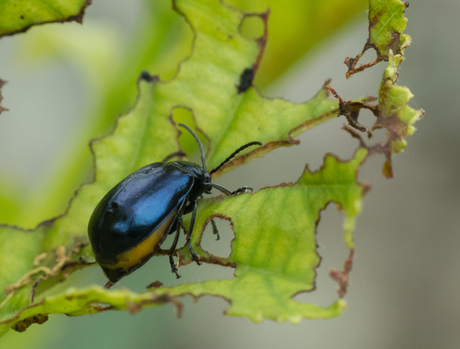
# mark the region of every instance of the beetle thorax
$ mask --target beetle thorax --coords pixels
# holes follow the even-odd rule
[[[178,167],[181,171],[185,172],[190,176],[194,177],[194,184],[191,193],[191,199],[198,198],[201,194],[205,193],[209,194],[211,190],[211,175],[201,166],[195,163],[190,162],[186,161],[178,161],[170,163]]]
[[[211,194],[211,188],[212,190],[211,182],[212,178],[210,174],[207,172],[205,172],[204,175],[204,181],[203,181],[205,186],[204,191],[207,194]]]

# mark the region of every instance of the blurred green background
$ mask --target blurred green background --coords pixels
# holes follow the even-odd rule
[[[411,1],[406,14],[409,20],[406,32],[412,36],[413,43],[406,51],[406,62],[402,64],[399,83],[410,88],[415,97],[410,103],[413,108],[426,110],[424,118],[414,126],[419,130],[408,139],[406,151],[393,159],[395,179],[387,180],[381,176],[382,158],[370,158],[360,173],[360,180],[371,183],[355,233],[356,253],[347,300],[349,307],[339,319],[304,321],[297,325],[267,321],[256,325],[245,319],[226,317],[221,314],[227,306],[223,299],[204,297],[195,303],[185,297],[182,318],[178,319],[174,307],[170,304],[131,315],[126,312],[110,312],[76,318],[53,316],[43,326],[32,325],[23,335],[10,331],[0,341],[1,348],[135,348],[156,347],[245,348],[249,347],[336,348],[460,348],[459,252],[460,188],[458,182],[460,141],[457,134],[460,124],[454,102],[459,97],[460,49],[451,38],[460,28],[456,18],[460,10],[460,2]],[[169,5],[147,5],[163,14],[164,22],[146,25],[146,1],[96,0],[87,10],[83,27],[72,23],[48,26],[55,36],[41,32],[44,28],[32,28],[29,33],[0,39],[0,77],[9,81],[3,89],[4,106],[11,110],[0,115],[0,187],[9,202],[1,204],[11,212],[0,212],[13,223],[28,222],[29,226],[61,212],[65,202],[47,203],[47,195],[63,186],[71,193],[83,178],[77,176],[64,184],[52,177],[56,169],[73,170],[65,167],[76,148],[87,149],[87,125],[93,125],[93,136],[107,133],[114,117],[128,110],[135,96],[135,76],[144,64],[141,58],[126,65],[135,46],[167,53],[176,59],[163,63],[161,57],[151,65],[165,79],[173,77],[175,66],[190,50],[191,36],[181,17],[169,12]],[[367,37],[367,15],[363,8],[353,20],[344,26],[326,42],[314,43],[308,55],[299,59],[286,51],[275,59],[288,64],[297,60],[289,69],[271,83],[262,67],[257,80],[265,95],[300,102],[310,98],[328,78],[332,78],[332,85],[344,99],[376,94],[385,63],[346,81],[343,60],[360,52]],[[356,145],[340,127],[346,120],[340,118],[301,135],[301,146],[279,149],[218,179],[218,183],[230,188],[246,185],[256,188],[296,180],[307,162],[312,170],[320,167],[324,152],[332,152],[349,159]],[[322,214],[317,236],[322,262],[318,270],[317,292],[296,297],[325,306],[336,298],[336,284],[329,279],[328,270],[341,267],[348,253],[341,234],[342,218],[331,204]],[[141,291],[145,284],[156,279],[173,284],[177,282],[169,273],[166,259],[159,256],[119,285]],[[182,282],[231,277],[231,271],[216,267],[191,265],[181,269]],[[220,224],[222,240],[216,243],[210,236],[203,244],[223,255],[228,254],[232,236],[228,226]],[[82,285],[106,282],[99,268],[88,268],[71,276],[73,282]],[[298,10],[299,2],[286,2],[284,17],[277,17],[276,6],[272,7],[266,58],[270,53],[270,38],[278,33],[270,25],[278,19],[289,23],[289,8]],[[138,33],[166,27],[169,34],[167,41]],[[85,153],[74,166],[91,166],[89,153]],[[306,39],[291,33],[291,46]],[[370,126],[374,120],[366,113],[360,122]],[[178,49],[173,38],[190,39]],[[117,84],[124,88],[107,88],[109,96],[99,92],[105,87]],[[102,108],[100,100],[119,101]],[[321,35],[330,24],[314,28]],[[80,65],[89,57],[95,65]],[[95,121],[92,115],[109,115]],[[374,54],[367,53],[364,59],[373,60]],[[125,80],[115,80],[114,76],[125,76]],[[43,202],[44,210],[37,209]]]

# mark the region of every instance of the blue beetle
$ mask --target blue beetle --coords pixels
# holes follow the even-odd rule
[[[124,179],[108,192],[99,203],[92,214],[88,226],[89,238],[96,260],[109,280],[105,287],[109,288],[123,277],[131,273],[143,265],[156,253],[168,235],[176,231],[175,238],[169,251],[169,260],[172,272],[179,276],[177,267],[174,262],[173,255],[177,245],[183,215],[192,212],[190,227],[186,236],[187,245],[194,261],[199,264],[199,257],[193,249],[190,241],[195,221],[198,200],[204,193],[210,194],[213,187],[227,195],[235,195],[253,189],[248,187],[243,187],[231,192],[225,188],[211,182],[211,175],[217,171],[241,151],[252,145],[263,145],[259,142],[251,142],[239,148],[208,174],[202,146],[196,134],[187,126],[183,124],[178,124],[190,132],[198,144],[201,156],[202,166],[191,162],[181,161],[152,163],[136,171]],[[214,233],[218,233],[213,222]]]

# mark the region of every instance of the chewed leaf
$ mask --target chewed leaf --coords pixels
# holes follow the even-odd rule
[[[404,16],[405,10],[409,7],[408,3],[397,0],[385,0],[387,1],[372,2],[369,11],[370,34],[368,41],[370,46],[374,47],[377,51],[378,56],[381,56],[383,60],[388,60],[390,52],[391,51],[398,55],[410,42],[410,37],[406,34],[402,34],[404,31],[406,26],[407,20]]]
[[[48,314],[65,314],[73,316],[96,313],[104,310],[127,309],[134,312],[144,307],[159,305],[166,302],[178,303],[177,297],[188,295],[200,296],[205,295],[220,296],[230,301],[231,305],[226,314],[236,316],[245,316],[256,322],[267,319],[297,323],[304,318],[317,319],[337,316],[346,308],[346,303],[342,298],[325,307],[298,302],[292,297],[300,292],[310,291],[314,288],[316,271],[321,258],[316,251],[316,226],[320,212],[330,202],[336,202],[347,215],[344,223],[345,239],[349,248],[353,248],[351,235],[355,217],[360,211],[360,203],[366,187],[356,181],[356,174],[367,153],[362,147],[351,161],[345,162],[330,155],[326,157],[324,166],[316,172],[310,172],[307,167],[297,183],[265,188],[254,194],[244,194],[224,200],[220,197],[203,201],[200,205],[200,212],[193,237],[194,246],[200,239],[202,226],[213,216],[231,217],[235,238],[232,244],[232,252],[227,261],[221,259],[217,263],[236,266],[235,278],[228,280],[216,280],[192,284],[185,284],[170,288],[152,288],[140,294],[124,290],[110,291],[99,287],[79,290],[72,288],[58,295],[41,299],[20,311],[14,318],[7,318],[0,324],[3,331],[15,324],[15,330],[23,330],[32,323],[39,323]],[[204,261],[216,262],[216,258],[197,246],[196,250]],[[181,260],[187,261],[188,251],[183,248]]]
[[[327,92],[323,87],[311,101],[297,105],[281,99],[264,99],[252,86],[246,86],[241,94],[241,77],[249,68],[256,72],[266,43],[266,34],[255,41],[245,39],[239,32],[240,23],[244,20],[245,14],[224,6],[213,14],[215,21],[211,23],[203,20],[210,3],[197,8],[185,1],[178,1],[177,6],[187,17],[195,32],[194,54],[182,64],[175,79],[158,87],[158,92],[163,98],[166,107],[171,108],[184,106],[191,110],[197,126],[210,140],[208,159],[208,165],[211,169],[221,162],[228,154],[230,149],[234,150],[243,144],[253,141],[261,141],[265,146],[248,155],[240,156],[226,166],[228,168],[246,161],[256,156],[260,156],[276,147],[298,143],[291,137],[336,116],[337,102],[329,100]],[[260,17],[266,27],[267,15],[261,13]],[[216,36],[210,35],[211,29]]]
[[[226,128],[222,129],[225,133],[216,145],[215,149],[209,161],[211,167],[220,163],[225,157],[229,149],[235,149],[240,145],[250,141],[259,141],[265,145],[243,156],[238,157],[223,167],[225,169],[247,161],[253,154],[259,156],[281,146],[286,146],[299,143],[293,137],[336,116],[338,107],[337,102],[328,99],[329,92],[324,86],[312,99],[305,103],[299,104],[294,104],[281,99],[266,99],[260,96],[255,89],[250,88],[243,98]]]
[[[264,34],[256,40],[249,40],[240,34],[241,23],[247,15],[216,0],[178,0],[173,2],[175,10],[184,17],[194,32],[192,52],[181,64],[174,78],[166,82],[144,71],[138,81],[139,98],[131,112],[119,118],[112,135],[91,141],[95,167],[95,181],[81,186],[62,216],[43,222],[31,231],[0,224],[0,264],[9,266],[0,272],[0,334],[11,328],[22,331],[32,324],[46,321],[49,313],[76,316],[115,309],[132,311],[169,302],[179,305],[178,297],[211,295],[223,298],[231,302],[226,314],[247,317],[256,322],[267,319],[297,323],[304,318],[327,318],[339,315],[347,305],[343,298],[346,291],[354,253],[353,234],[356,216],[360,213],[362,199],[368,187],[357,181],[358,171],[367,156],[374,152],[383,152],[387,157],[387,170],[391,168],[391,155],[401,151],[405,145],[403,137],[413,132],[413,124],[422,114],[406,105],[412,96],[408,88],[395,86],[404,49],[410,40],[401,33],[405,20],[401,6],[407,6],[396,0],[371,0],[369,43],[378,47],[380,59],[388,59],[379,93],[378,105],[342,100],[334,90],[326,85],[308,102],[297,105],[281,99],[264,99],[251,84],[261,61],[267,37],[267,13],[250,15],[260,17],[264,25]],[[160,161],[181,150],[174,118],[176,110],[189,110],[191,117],[188,124],[206,137],[207,163],[211,169],[242,144],[254,141],[263,142],[260,147],[241,152],[216,175],[278,147],[297,143],[296,135],[336,116],[339,110],[357,130],[366,130],[358,121],[358,112],[363,108],[371,110],[377,118],[374,128],[386,128],[389,134],[387,142],[368,147],[355,130],[349,131],[362,142],[351,161],[344,161],[333,155],[325,155],[323,167],[313,173],[307,167],[297,182],[264,188],[256,192],[204,200],[200,202],[191,241],[201,261],[235,268],[235,277],[229,280],[214,280],[171,287],[160,287],[158,282],[142,294],[124,290],[105,290],[98,286],[80,290],[70,286],[64,291],[51,290],[54,285],[65,282],[71,272],[95,263],[88,243],[87,226],[90,215],[101,198],[124,177],[149,163]],[[316,229],[321,211],[330,203],[334,203],[345,216],[343,227],[345,244],[351,250],[343,271],[333,271],[329,274],[339,285],[339,298],[327,307],[298,302],[294,297],[298,293],[312,291],[315,287],[316,270],[321,259],[316,249]],[[204,227],[214,218],[222,218],[231,222],[235,235],[229,257],[217,257],[200,247]],[[190,251],[185,247],[175,250],[180,266],[191,262]],[[190,214],[183,217],[183,225],[189,227]],[[339,102],[328,98],[331,90]],[[385,41],[389,34],[393,41]]]
[[[377,118],[372,130],[383,128],[387,129],[387,141],[368,146],[355,131],[348,129],[354,136],[361,139],[361,146],[368,148],[370,154],[381,153],[385,155],[386,159],[383,168],[383,174],[387,177],[393,177],[393,172],[391,162],[391,156],[404,150],[406,143],[404,137],[412,134],[415,130],[413,124],[423,116],[423,110],[416,110],[406,105],[413,96],[408,88],[396,85],[399,75],[399,67],[404,58],[404,50],[411,42],[411,37],[407,34],[403,34],[407,21],[404,14],[409,5],[399,0],[384,0],[382,1],[370,1],[369,20],[369,37],[362,52],[354,58],[346,58],[345,63],[349,68],[346,74],[347,78],[357,72],[361,71],[382,61],[388,61],[388,65],[384,72],[379,90],[378,105],[371,105],[355,101],[344,101],[331,89],[340,102],[340,109],[339,114],[345,115],[350,122],[349,116],[354,116],[349,125],[356,128],[359,111],[364,108],[370,110]],[[357,62],[368,48],[374,48],[378,54],[376,60],[370,63],[356,67]]]
[[[384,166],[383,172],[386,177],[392,177],[393,175],[391,164],[391,156],[404,150],[406,143],[404,137],[413,134],[415,131],[413,124],[421,118],[423,114],[423,110],[415,110],[407,105],[408,101],[414,96],[407,87],[397,86],[396,82],[398,78],[398,71],[400,64],[403,60],[402,54],[393,55],[391,50],[388,65],[384,72],[379,92],[379,114],[376,122],[372,129],[383,128],[387,129],[387,133],[388,139],[383,148],[379,146],[369,149],[372,151],[383,152],[387,159]]]
[[[36,0],[23,5],[24,1],[10,0],[3,0],[0,4],[0,37],[6,35],[10,35],[27,30],[32,26],[46,23],[55,22],[76,21],[81,23],[83,18],[84,12],[86,8],[91,2],[90,0]]]
[[[3,263],[10,267],[2,272],[0,279],[1,301],[1,314],[0,321],[6,321],[3,325],[3,332],[12,324],[9,319],[14,319],[18,312],[42,300],[41,294],[60,282],[64,281],[68,274],[87,265],[92,260],[91,253],[88,247],[87,226],[90,215],[97,203],[116,182],[143,165],[138,165],[150,158],[161,159],[178,149],[177,132],[168,118],[149,118],[152,107],[151,90],[156,86],[155,82],[139,82],[140,96],[135,107],[130,114],[120,118],[113,136],[93,141],[92,146],[96,159],[96,170],[94,183],[82,186],[73,200],[66,214],[61,217],[41,223],[37,228],[27,231],[4,225],[0,226],[0,257]],[[149,148],[144,144],[152,141],[162,142],[162,146]]]
[[[297,183],[265,188],[253,194],[244,194],[224,200],[220,197],[204,201],[199,205],[200,215],[195,226],[192,244],[196,252],[200,254],[203,261],[236,267],[235,278],[228,280],[209,281],[199,284],[188,284],[169,289],[165,288],[159,290],[171,295],[192,294],[196,296],[207,294],[224,297],[230,301],[231,307],[226,313],[230,315],[245,316],[257,322],[265,318],[281,321],[299,322],[303,318],[326,318],[338,315],[345,308],[345,301],[340,300],[326,308],[298,302],[291,297],[300,292],[311,291],[315,286],[316,269],[321,261],[316,249],[316,226],[321,211],[331,202],[338,204],[346,215],[344,226],[346,244],[353,250],[352,232],[355,216],[360,212],[361,202],[366,186],[356,182],[357,172],[367,153],[362,147],[351,161],[343,162],[331,155],[326,156],[324,165],[319,171],[311,173],[307,168]],[[200,228],[213,217],[224,217],[231,220],[235,235],[232,245],[232,251],[228,259],[214,256],[200,248],[199,241],[201,237]],[[183,248],[179,260],[185,263],[191,261],[188,250]]]
[[[346,74],[347,78],[353,74],[374,65],[383,60],[388,61],[391,51],[395,54],[404,54],[404,49],[411,43],[411,39],[409,35],[403,33],[408,19],[404,17],[405,10],[409,7],[408,3],[400,0],[383,0],[381,1],[370,1],[369,12],[369,37],[361,53],[354,58],[347,58],[344,63],[348,66],[348,70]],[[356,67],[359,60],[369,48],[375,49],[377,56],[376,61]]]
[[[128,310],[134,313],[144,307],[161,305],[166,302],[178,302],[172,298],[148,292],[140,294],[126,290],[108,291],[100,287],[93,287],[82,289],[78,289],[71,287],[58,295],[48,297],[24,309],[18,314],[16,318],[0,323],[0,334],[14,324],[13,329],[19,332],[23,332],[31,325],[35,323],[41,324],[48,319],[48,314],[64,314],[70,316],[77,316],[87,314],[92,314],[107,310]]]
[[[265,11],[266,7],[270,9],[270,29],[269,34],[270,44],[255,80],[257,86],[264,87],[282,73],[285,69],[312,52],[318,43],[324,42],[335,33],[340,32],[342,26],[355,16],[366,10],[368,6],[368,0],[330,0],[326,1],[318,0],[298,1],[266,0],[229,0],[224,2],[230,4],[247,12]],[[259,27],[257,21],[249,21],[246,25],[249,32],[256,31]]]
[[[149,163],[160,161],[179,150],[178,134],[171,117],[176,108],[186,109],[191,111],[196,128],[204,133],[209,141],[207,145],[209,168],[218,163],[243,143],[256,140],[264,142],[258,153],[247,152],[235,158],[226,170],[277,147],[296,143],[293,137],[301,132],[336,116],[337,102],[329,100],[327,90],[323,87],[311,101],[301,104],[295,104],[279,99],[265,99],[257,93],[247,80],[243,89],[241,75],[249,67],[255,71],[262,55],[266,37],[256,40],[249,40],[240,35],[239,28],[245,14],[216,1],[195,1],[183,0],[174,3],[177,12],[184,16],[194,31],[195,39],[191,55],[182,63],[174,79],[164,82],[144,71],[138,81],[139,95],[135,106],[130,113],[119,118],[112,135],[93,141],[91,146],[95,161],[95,178],[93,183],[83,185],[76,194],[64,215],[42,223],[33,230],[25,231],[9,226],[0,226],[0,241],[15,241],[20,238],[16,246],[25,246],[12,255],[9,244],[0,245],[0,255],[22,260],[18,265],[8,260],[9,270],[0,281],[1,318],[3,331],[7,330],[15,322],[24,320],[22,309],[29,309],[28,318],[33,318],[33,309],[40,312],[38,305],[47,300],[51,289],[57,283],[64,282],[67,275],[76,269],[84,267],[95,260],[88,245],[87,226],[90,215],[101,198],[117,183],[129,174]],[[266,21],[266,14],[260,14],[262,18]]]
[[[370,136],[371,132],[365,128],[361,128],[357,122],[359,114],[362,109],[370,110],[376,118],[376,120],[371,130],[382,129],[387,129],[387,140],[376,144],[368,145],[356,131],[349,127],[345,127],[347,131],[360,140],[361,146],[368,149],[369,155],[378,154],[383,154],[386,159],[382,172],[385,177],[389,178],[393,177],[392,160],[392,155],[402,152],[407,144],[405,137],[414,133],[415,131],[413,124],[423,116],[424,111],[411,108],[407,103],[413,98],[413,95],[407,87],[397,85],[399,66],[404,59],[401,54],[395,55],[390,51],[388,66],[384,71],[379,91],[378,104],[374,105],[368,104],[361,101],[344,101],[331,87],[327,86],[334,96],[339,99],[339,115],[343,115],[347,117],[350,126],[361,131],[367,131]]]

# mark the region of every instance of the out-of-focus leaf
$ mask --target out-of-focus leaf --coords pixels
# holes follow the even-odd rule
[[[20,207],[19,202],[19,197],[17,189],[17,182],[13,186],[12,180],[4,178],[0,176],[0,205],[2,213],[1,212],[2,217],[14,217],[18,211]],[[6,81],[0,79],[0,114],[5,111],[9,110],[3,106],[2,103],[3,98],[2,91],[3,86],[6,84]]]
[[[13,185],[13,181],[9,178],[7,181],[3,181],[3,178],[0,178],[0,205],[2,212],[2,217],[9,217],[12,219],[16,219],[17,213],[21,211],[20,190],[18,190],[19,185]],[[6,186],[5,183],[9,183]]]
[[[122,35],[106,24],[86,21],[84,26],[68,25],[64,27],[54,24],[37,28],[33,31],[27,33],[19,52],[19,59],[30,61],[27,57],[33,57],[33,63],[49,60],[52,56],[67,60],[80,69],[80,76],[85,77],[86,94],[91,103],[84,103],[89,107],[83,111],[92,115],[85,116],[85,128],[75,140],[75,144],[68,146],[61,156],[56,159],[56,163],[49,167],[49,172],[25,201],[22,207],[25,219],[19,223],[26,227],[33,227],[43,219],[60,215],[65,209],[69,199],[81,182],[86,181],[91,168],[91,155],[86,145],[89,139],[96,138],[111,132],[113,124],[118,116],[129,111],[136,99],[136,81],[141,71],[146,70],[161,73],[161,79],[171,79],[177,70],[177,63],[189,55],[193,39],[192,31],[183,18],[171,10],[171,3],[167,1],[156,1],[150,0],[144,2],[139,20],[140,24],[130,36],[128,43],[121,41]],[[0,221],[12,224],[17,224],[16,220],[9,220],[0,210]]]
[[[352,0],[348,1],[336,0],[323,1],[319,0],[288,1],[278,0],[254,0],[250,1],[240,0],[230,0],[228,3],[249,13],[254,12],[261,12],[270,9],[270,15],[268,28],[269,32],[269,42],[266,49],[266,53],[261,63],[259,72],[255,80],[256,86],[265,87],[301,58],[311,53],[318,44],[323,43],[343,29],[344,24],[354,19],[356,15],[361,13],[368,7],[368,0]],[[257,22],[248,22],[249,31],[257,34]]]
[[[0,37],[6,35],[10,35],[27,30],[30,26],[53,22],[60,22],[73,21],[82,22],[85,9],[91,2],[91,0],[36,0],[32,1],[22,0],[2,0],[0,3]]]
[[[148,162],[162,159],[178,149],[177,132],[167,117],[154,117],[153,99],[155,83],[140,83],[140,96],[135,107],[131,113],[119,119],[113,136],[93,142],[93,152],[97,158],[96,162],[95,183],[82,186],[65,215],[54,220],[42,222],[37,228],[27,231],[4,225],[0,227],[0,255],[5,259],[4,264],[9,266],[0,277],[1,307],[1,320],[10,319],[21,309],[41,300],[41,294],[57,283],[61,282],[74,270],[85,266],[91,253],[88,247],[87,224],[91,213],[97,203],[116,182]],[[3,326],[3,332],[12,325],[9,321],[7,326]],[[21,260],[16,264],[14,260]]]

